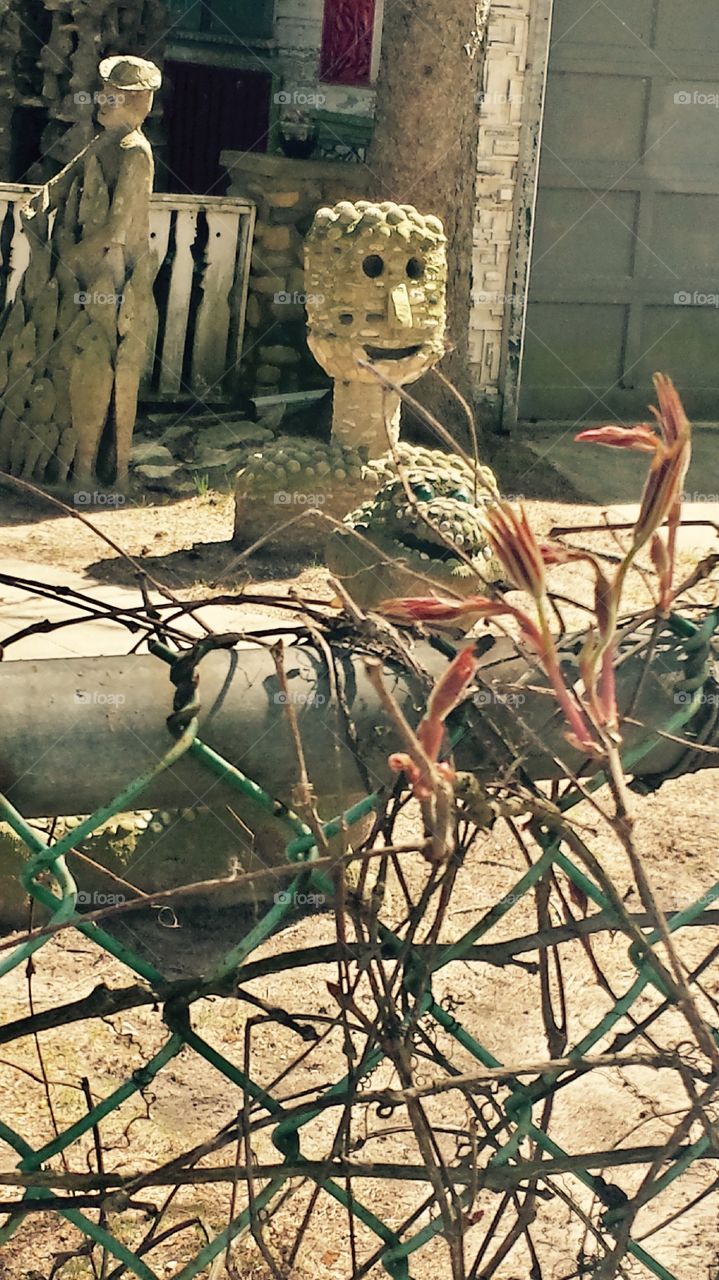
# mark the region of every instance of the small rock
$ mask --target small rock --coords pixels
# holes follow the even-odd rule
[[[193,429],[191,424],[184,421],[171,426],[162,433],[160,443],[165,446],[174,454],[183,452],[187,447],[192,439]]]
[[[243,421],[239,421],[235,423],[229,422],[216,423],[199,429],[197,433],[197,445],[225,448],[231,446],[259,445],[265,443],[272,438],[272,433],[262,424]]]
[[[164,467],[174,464],[174,458],[169,449],[159,442],[143,442],[134,444],[130,452],[130,463],[135,467],[147,466],[156,467]]]
[[[179,475],[181,468],[177,465],[168,466],[158,465],[143,465],[135,467],[135,473],[148,487],[163,490],[170,490],[174,487],[173,480]]]
[[[259,349],[259,357],[261,362],[265,362],[273,365],[282,367],[295,364],[299,362],[301,358],[299,353],[294,348],[281,345],[273,346],[261,346]]]
[[[279,427],[284,417],[287,405],[283,402],[279,402],[271,405],[263,406],[261,404],[257,405],[257,409],[258,417],[262,427],[271,432],[275,432]]]
[[[196,465],[212,469],[217,468],[222,468],[229,471],[238,469],[246,461],[247,453],[245,449],[236,449],[232,450],[201,446],[197,453]]]

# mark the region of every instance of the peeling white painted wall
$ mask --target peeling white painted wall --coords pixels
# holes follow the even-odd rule
[[[500,361],[514,216],[515,193],[517,184],[524,83],[528,49],[531,0],[495,0],[490,13],[487,52],[484,68],[478,159],[476,217],[474,233],[472,306],[470,322],[470,358],[478,392],[493,400],[499,393]]]
[[[320,96],[323,100],[317,104],[322,110],[366,116],[373,116],[375,93],[373,89],[321,84],[319,78],[319,70],[324,8],[324,0],[275,0],[275,39],[280,52],[279,63],[286,91]],[[378,9],[377,26],[381,23],[381,5]]]

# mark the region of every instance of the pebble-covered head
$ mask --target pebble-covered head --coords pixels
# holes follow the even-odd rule
[[[371,372],[358,366],[358,360],[366,361],[399,385],[415,381],[441,358],[445,350],[447,264],[446,239],[440,218],[422,215],[412,205],[342,201],[332,208],[320,208],[305,241],[308,344],[322,368],[335,379],[376,383]]]

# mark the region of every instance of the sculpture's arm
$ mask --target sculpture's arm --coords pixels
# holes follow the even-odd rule
[[[78,175],[82,173],[84,159],[96,140],[92,141],[56,175],[40,188],[21,210],[21,216],[25,224],[30,223],[39,214],[43,213],[47,214],[58,208],[60,204],[66,200],[73,182]]]

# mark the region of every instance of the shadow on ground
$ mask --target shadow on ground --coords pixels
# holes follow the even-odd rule
[[[155,556],[143,555],[141,565],[150,578],[172,589],[200,585],[210,588],[238,588],[249,581],[257,583],[298,578],[304,571],[320,566],[320,558],[311,555],[287,557],[276,554],[258,554],[242,559],[242,553],[228,541],[196,543],[193,547]],[[101,559],[87,566],[87,573],[101,581],[115,584],[136,585],[137,575],[131,564],[121,558],[113,556]]]

